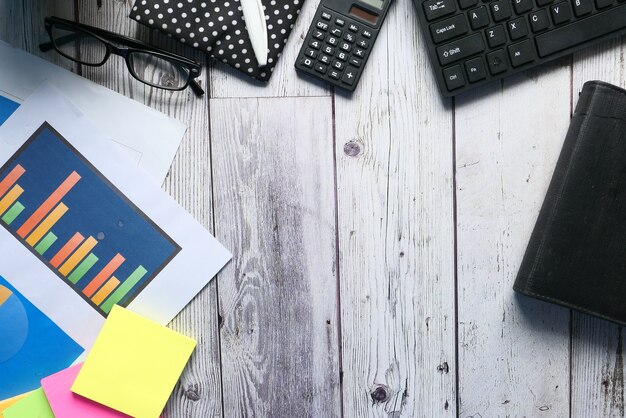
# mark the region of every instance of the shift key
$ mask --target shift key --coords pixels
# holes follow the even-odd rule
[[[471,56],[477,53],[481,52],[485,50],[483,39],[481,33],[476,33],[472,35],[449,43],[437,48],[437,53],[440,64],[443,66],[448,64]]]

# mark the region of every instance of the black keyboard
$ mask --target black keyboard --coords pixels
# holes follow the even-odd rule
[[[626,0],[414,0],[419,16],[420,23],[428,44],[429,55],[443,96],[451,97],[470,89],[569,54],[600,40],[626,33]]]

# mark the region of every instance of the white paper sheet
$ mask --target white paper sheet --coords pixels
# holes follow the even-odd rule
[[[0,94],[20,104],[45,81],[49,81],[56,87],[76,106],[104,133],[111,139],[119,144],[129,154],[130,158],[155,178],[158,183],[162,185],[187,128],[184,124],[155,110],[24,51],[0,41]]]
[[[127,198],[179,246],[180,250],[134,299],[128,306],[129,309],[163,324],[167,323],[192,299],[231,258],[231,254],[208,232],[168,195],[142,170],[133,165],[123,153],[111,147],[107,136],[103,133],[53,86],[46,82],[24,102],[0,128],[0,166],[7,168],[18,160],[23,149],[28,149],[27,141],[46,121]],[[64,280],[25,243],[17,239],[6,224],[0,221],[0,274],[84,348],[90,348],[104,321],[104,317]],[[136,245],[151,246],[151,242],[137,242]],[[24,186],[23,196],[28,197],[29,190]],[[75,204],[68,211],[80,210]],[[49,164],[56,164],[53,158]],[[97,253],[97,245],[92,252]]]

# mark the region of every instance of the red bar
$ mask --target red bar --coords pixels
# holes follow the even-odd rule
[[[84,238],[81,234],[77,232],[54,256],[50,261],[50,263],[53,267],[58,268],[62,262],[64,262],[69,256],[80,244],[84,239]]]
[[[20,177],[24,174],[25,170],[22,166],[18,164],[11,171],[0,183],[0,197],[2,197],[17,181]]]
[[[83,290],[83,292],[87,297],[91,297],[100,287],[115,271],[125,260],[123,256],[118,253],[111,260],[92,280]]]
[[[73,171],[63,182],[41,205],[25,222],[17,231],[17,233],[21,238],[25,238],[36,226],[61,200],[73,187],[81,178],[79,174]]]

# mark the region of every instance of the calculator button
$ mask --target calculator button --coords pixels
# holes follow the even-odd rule
[[[358,57],[361,58],[365,57],[365,50],[359,48],[355,48],[353,54]]]
[[[337,70],[331,69],[328,73],[328,75],[332,78],[337,80],[340,78],[341,74],[341,72]]]
[[[337,38],[330,36],[329,36],[326,41],[329,44],[333,46],[336,46],[338,43],[339,42]]]
[[[332,47],[327,45],[322,50],[324,53],[333,56],[335,52],[335,48]]]
[[[339,70],[342,70],[344,68],[345,64],[340,61],[335,60],[332,64],[333,67]]]
[[[317,50],[318,48],[319,50],[321,46],[321,42],[318,40],[312,40],[309,42],[309,46]]]
[[[363,39],[359,41],[358,44],[361,48],[366,49],[369,47],[369,42]]]
[[[346,40],[348,42],[352,43],[354,42],[356,38],[355,35],[354,35],[350,33],[346,33],[344,36],[344,40]]]
[[[325,37],[324,33],[318,30],[315,30],[313,34],[313,37],[320,40],[323,40]]]
[[[316,71],[320,73],[325,74],[327,70],[327,66],[318,63],[318,64],[315,65],[315,71]]]
[[[345,52],[341,51],[337,53],[337,57],[339,60],[346,61],[348,58],[348,54]]]
[[[301,64],[306,67],[311,68],[313,67],[313,60],[309,58],[305,58],[301,60]]]
[[[487,60],[490,72],[493,75],[495,75],[506,71],[508,66],[505,51],[501,49],[487,54]]]
[[[321,18],[328,21],[332,18],[330,17],[332,17],[330,13],[326,12],[322,12],[321,14]]]
[[[349,26],[349,30],[356,33],[356,32],[360,31],[359,30],[358,26],[354,24],[350,24]]]
[[[455,16],[433,24],[429,26],[434,43],[439,43],[456,37],[464,34],[468,32],[468,28],[464,14],[460,14]]]
[[[508,48],[511,61],[513,67],[518,67],[528,63],[534,61],[534,47],[530,38],[523,41],[509,46]]]
[[[349,62],[352,66],[359,67],[361,66],[362,62],[360,59],[354,57],[350,59]]]
[[[343,27],[345,24],[345,20],[340,18],[336,18],[335,23],[338,26]]]
[[[327,31],[327,30],[329,26],[328,24],[320,21],[319,20],[316,24],[316,26],[319,30],[323,31]]]
[[[317,58],[318,52],[310,48],[307,48],[305,52],[305,55],[313,59]]]
[[[343,42],[340,46],[341,49],[347,52],[350,52],[352,48],[352,47],[349,43]]]
[[[342,30],[338,28],[332,28],[330,33],[334,36],[339,37],[341,37],[342,33]]]
[[[371,31],[367,30],[365,30],[362,32],[362,36],[365,38],[369,39],[373,36],[372,35]]]
[[[331,57],[327,55],[322,54],[319,58],[318,60],[322,63],[327,65],[330,64],[331,61]]]
[[[455,4],[453,0],[427,0],[423,5],[425,12],[427,20],[431,21],[438,18],[446,16],[455,12],[456,8]]]
[[[478,57],[473,59],[472,59],[465,62],[465,67],[468,78],[468,80],[472,83],[482,80],[486,78],[486,69],[482,57]]]
[[[349,85],[353,85],[356,78],[357,72],[357,70],[352,68],[348,67],[345,71],[343,76],[341,80],[344,83]]]
[[[447,88],[451,91],[459,88],[465,86],[465,81],[462,69],[460,65],[456,65],[454,66],[443,70],[443,73]]]

